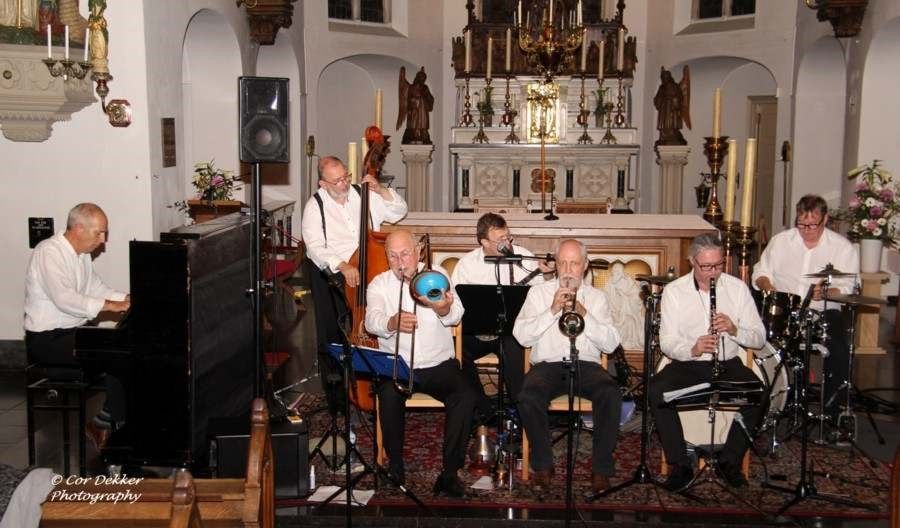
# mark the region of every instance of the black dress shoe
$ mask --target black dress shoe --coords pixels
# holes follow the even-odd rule
[[[747,487],[749,484],[743,474],[741,465],[732,463],[725,461],[719,461],[718,466],[719,472],[726,482],[733,488],[740,488]]]
[[[465,488],[463,483],[459,477],[454,473],[442,473],[437,479],[433,488],[433,492],[436,496],[442,494],[450,497],[459,498],[463,498],[465,495]]]
[[[671,491],[676,492],[680,491],[687,487],[692,481],[694,476],[692,468],[689,466],[684,466],[676,465],[670,467],[670,472],[668,477],[663,484],[665,488]]]

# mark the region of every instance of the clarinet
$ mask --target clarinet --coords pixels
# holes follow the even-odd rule
[[[712,375],[713,379],[718,378],[721,373],[721,367],[719,363],[719,345],[718,332],[715,328],[714,321],[716,314],[716,279],[711,277],[709,285],[710,318],[710,324],[709,333],[716,336],[716,346],[713,357],[712,364]]]

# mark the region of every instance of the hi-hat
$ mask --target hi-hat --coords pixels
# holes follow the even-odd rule
[[[835,294],[837,295],[827,296],[825,300],[850,305],[881,305],[886,304],[886,301],[882,298],[852,294],[847,295],[841,294]]]
[[[836,269],[826,269],[819,272],[802,275],[806,278],[818,278],[841,277],[854,277],[857,275],[856,273],[842,272]]]

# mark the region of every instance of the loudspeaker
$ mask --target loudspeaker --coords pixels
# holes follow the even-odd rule
[[[239,131],[240,161],[248,163],[267,162],[288,163],[290,143],[289,138],[289,103],[288,78],[249,77],[239,77],[239,100],[240,126]]]
[[[275,489],[276,498],[297,498],[306,496],[309,492],[309,442],[307,426],[305,420],[295,424],[288,421],[274,421],[270,424],[275,471]],[[209,425],[210,435],[210,473],[215,478],[245,478],[249,440],[249,417],[244,423],[243,428],[236,428],[239,421],[232,419],[211,420]]]

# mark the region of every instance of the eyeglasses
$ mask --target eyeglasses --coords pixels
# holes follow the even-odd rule
[[[346,183],[350,181],[350,177],[349,173],[346,173],[339,178],[333,181],[330,181],[323,178],[322,181],[329,184],[336,185],[340,184],[341,183]]]
[[[715,263],[704,264],[696,263],[697,268],[703,271],[707,272],[716,270],[723,269],[725,264],[725,260]]]
[[[821,226],[824,221],[824,217],[816,223],[812,224],[805,224],[797,222],[795,225],[798,229],[805,230],[814,230]]]

